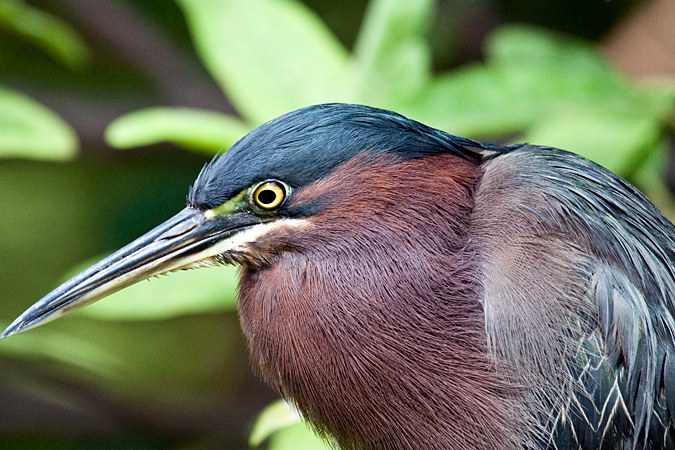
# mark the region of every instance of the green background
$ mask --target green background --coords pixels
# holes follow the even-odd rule
[[[297,107],[324,101],[352,101],[390,108],[452,133],[503,143],[525,141],[562,147],[583,154],[633,181],[669,214],[673,202],[665,181],[674,121],[675,87],[672,80],[656,84],[636,83],[618,72],[599,53],[597,43],[640,2],[489,0],[347,2],[272,0],[179,0],[74,0],[32,1],[0,0],[0,317],[4,325],[76,271],[119,248],[184,208],[188,187],[212,155],[264,121]],[[252,376],[236,314],[233,267],[173,274],[146,282],[47,325],[0,342],[0,449],[245,449],[257,416],[276,396]],[[277,449],[320,448],[304,426],[278,405],[267,409],[250,438]]]

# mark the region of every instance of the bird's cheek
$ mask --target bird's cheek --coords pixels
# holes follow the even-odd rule
[[[296,219],[284,218],[270,223],[257,225],[238,239],[237,245],[232,248],[231,252],[236,253],[239,263],[253,270],[274,265],[284,253],[293,253],[302,252],[304,247],[303,243],[309,235],[308,232],[314,227],[310,219]]]

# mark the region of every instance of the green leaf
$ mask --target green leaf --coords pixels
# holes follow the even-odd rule
[[[433,127],[440,128],[455,134],[469,136],[484,136],[505,134],[522,129],[534,121],[536,117],[529,109],[521,106],[517,95],[510,91],[505,79],[499,71],[486,68],[482,65],[470,65],[450,74],[439,77],[412,103],[401,108],[402,113]]]
[[[612,104],[625,107],[625,112],[634,113],[632,106],[626,104],[634,102],[634,86],[623,76],[612,68],[596,46],[583,40],[534,27],[518,26],[507,26],[499,29],[487,39],[486,48],[490,68],[499,71],[505,82],[505,88],[514,94],[522,102],[517,106],[530,109],[533,117],[539,117],[549,109],[559,107],[568,108],[572,105],[586,104],[593,105]]]
[[[348,53],[314,13],[299,2],[288,0],[179,0],[187,18],[196,48],[206,66],[221,85],[237,109],[251,124],[256,125],[290,111],[307,105],[338,100],[343,89],[348,60]]]
[[[91,52],[85,42],[75,29],[59,18],[17,0],[0,0],[0,26],[28,39],[58,61],[72,69],[79,69],[90,62]]]
[[[249,438],[249,445],[255,448],[271,437],[268,450],[328,450],[332,448],[317,436],[302,419],[298,413],[285,400],[278,400],[265,408],[258,418]]]
[[[42,359],[65,363],[66,367],[41,361],[37,363],[47,370],[54,368],[58,374],[68,373],[76,385],[80,379],[85,385],[100,386],[107,392],[118,392],[126,398],[147,406],[149,415],[159,403],[198,409],[205,402],[214,406],[223,401],[222,393],[230,387],[240,386],[248,380],[249,363],[236,313],[181,316],[164,321],[125,322],[93,320],[73,314],[44,326],[3,340],[0,346],[0,354],[17,359],[35,360]]]
[[[81,309],[74,313],[94,318],[108,320],[161,320],[181,315],[211,313],[237,310],[237,297],[236,293],[238,282],[237,268],[233,266],[219,266],[217,267],[179,271],[140,282],[115,293],[98,302]],[[80,264],[68,274],[67,278],[73,276],[99,260],[99,258]]]
[[[601,114],[602,130],[608,127],[617,129],[632,121],[638,123],[625,132],[637,137],[645,123],[663,121],[675,105],[673,85],[644,88],[631,83],[610,67],[596,47],[579,39],[567,37],[537,28],[518,26],[506,26],[493,33],[487,43],[488,63],[469,66],[437,78],[416,101],[405,106],[401,111],[421,121],[456,134],[481,137],[519,133],[532,128],[539,130],[525,135],[540,138],[550,134],[548,127],[561,117],[589,117],[592,110]],[[624,146],[635,148],[632,140]],[[646,137],[653,138],[649,131],[645,131]],[[616,124],[610,125],[614,117]]]
[[[522,140],[528,143],[551,146],[568,150],[579,154],[601,165],[622,177],[628,176],[635,167],[637,162],[643,159],[645,152],[654,149],[662,133],[662,127],[655,121],[645,118],[637,118],[621,116],[591,110],[584,113],[576,113],[552,117],[539,123],[528,131]]]
[[[0,157],[20,157],[50,160],[61,160],[73,158],[76,154],[78,143],[77,137],[73,129],[50,110],[26,96],[0,86]]]
[[[492,64],[519,67],[535,64],[539,70],[560,69],[566,69],[560,74],[567,78],[596,81],[603,80],[607,83],[621,86],[624,82],[623,77],[617,72],[612,69],[594,44],[572,36],[558,33],[540,27],[517,25],[508,25],[499,28],[489,36],[485,44],[485,50],[488,61]]]
[[[301,423],[280,430],[271,437],[267,450],[334,450],[337,446],[332,446],[325,442],[314,433],[311,430],[307,424]]]
[[[302,420],[300,415],[285,400],[280,399],[267,406],[258,417],[249,437],[249,442],[250,446],[255,447],[259,445],[270,436],[277,431],[283,428],[300,423]]]
[[[651,117],[664,123],[667,123],[675,118],[674,112],[675,110],[675,80],[667,80],[663,79],[659,84],[654,83],[635,86],[631,93],[631,105],[634,113]]]
[[[210,111],[182,108],[156,107],[141,110],[122,116],[111,123],[106,130],[105,138],[109,145],[119,148],[128,148],[154,144],[162,142],[173,142],[191,149],[212,153],[228,148],[235,142],[249,132],[250,128],[234,117]]]
[[[51,330],[49,332],[35,333],[25,333],[4,340],[0,349],[0,353],[7,355],[25,358],[47,357],[95,372],[114,370],[122,361],[86,339],[57,331]]]
[[[664,137],[656,144],[654,149],[636,169],[631,175],[630,181],[652,201],[660,211],[664,213],[669,220],[675,221],[675,199],[669,189],[665,182],[666,174],[670,152],[670,142],[668,137]]]
[[[431,71],[430,49],[425,36],[427,31],[434,2],[430,0],[413,1],[399,0],[370,0],[368,7],[355,47],[352,71],[350,75],[349,96],[358,102],[377,106],[393,108],[413,98],[424,86],[430,77]]]

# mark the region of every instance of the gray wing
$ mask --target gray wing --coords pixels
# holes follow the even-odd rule
[[[538,418],[544,430],[541,447],[568,449],[675,449],[673,418],[675,411],[675,227],[633,186],[595,164],[569,153],[547,148],[526,146],[488,162],[483,184],[476,196],[480,217],[480,204],[505,205],[495,216],[498,223],[478,223],[484,244],[491,248],[489,257],[508,262],[497,270],[486,267],[486,323],[489,340],[497,358],[526,369],[526,382],[543,386],[532,396],[539,407]],[[521,236],[537,249],[534,257],[524,261],[512,256]],[[522,315],[537,317],[529,324],[522,324]],[[502,228],[502,232],[484,231],[496,225]],[[536,364],[524,362],[525,357],[534,357]],[[528,335],[518,332],[519,325],[528,330]]]
[[[557,449],[632,449],[636,448],[675,449],[671,418],[674,406],[675,392],[672,380],[675,369],[674,349],[671,336],[662,336],[658,323],[661,319],[651,311],[643,294],[623,273],[611,266],[602,264],[593,273],[591,281],[591,294],[597,303],[599,326],[581,342],[576,362],[572,367],[581,390],[572,395],[567,412],[568,422],[557,424],[552,439]]]

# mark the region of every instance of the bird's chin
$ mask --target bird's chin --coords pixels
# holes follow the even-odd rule
[[[216,264],[223,265],[235,264],[243,267],[251,271],[256,271],[272,264],[279,257],[269,254],[265,254],[261,252],[255,252],[247,250],[238,250],[224,253],[214,258]]]

